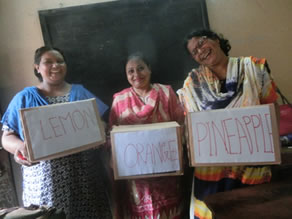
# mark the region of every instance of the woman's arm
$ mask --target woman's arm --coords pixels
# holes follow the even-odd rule
[[[110,108],[109,119],[109,131],[111,130],[114,125],[119,125],[118,122],[118,114],[119,116],[118,108],[118,104],[115,97],[114,97],[111,109]]]
[[[2,137],[2,144],[5,150],[9,152],[14,155],[14,158],[16,162],[22,165],[30,166],[32,164],[27,160],[28,156],[25,144],[14,132],[8,131],[4,131]]]

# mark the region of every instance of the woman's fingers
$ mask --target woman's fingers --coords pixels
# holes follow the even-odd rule
[[[14,156],[14,160],[19,164],[27,166],[31,166],[32,164],[20,150],[16,150]]]

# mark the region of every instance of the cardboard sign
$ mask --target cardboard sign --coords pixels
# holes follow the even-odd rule
[[[175,122],[165,122],[163,123],[159,123],[140,125],[114,126],[111,132],[111,138],[114,168],[114,175],[115,179],[150,177],[166,175],[182,175],[182,150],[180,130],[180,126]]]
[[[22,122],[27,149],[30,161],[33,162],[51,159],[64,156],[85,150],[101,144],[105,142],[105,137],[104,128],[101,122],[96,102],[94,98],[91,99],[67,103],[49,105],[45,106],[23,109],[20,110]]]
[[[248,165],[271,164],[279,164],[281,161],[280,157],[279,138],[278,130],[274,106],[273,104],[249,107],[225,109],[188,113],[187,117],[188,121],[189,147],[192,166],[213,166],[218,165],[222,166],[231,165]]]

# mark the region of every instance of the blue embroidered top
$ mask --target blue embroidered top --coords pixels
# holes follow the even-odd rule
[[[2,119],[1,123],[5,126],[7,126],[20,136],[21,139],[24,140],[22,129],[20,116],[19,109],[25,108],[36,107],[45,105],[49,104],[47,100],[43,95],[39,93],[37,87],[33,86],[34,87],[27,87],[23,89],[23,90],[16,94],[10,103]],[[88,99],[95,98],[97,103],[98,109],[101,116],[105,113],[108,108],[104,103],[93,94],[81,85],[79,84],[72,84],[72,86],[69,95],[69,102]]]

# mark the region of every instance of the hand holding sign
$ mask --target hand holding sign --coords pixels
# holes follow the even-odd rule
[[[26,148],[25,142],[22,142],[20,139],[19,141],[19,147],[15,150],[14,155],[14,159],[18,164],[27,166],[31,166],[33,164],[27,159],[28,157],[28,156]]]

